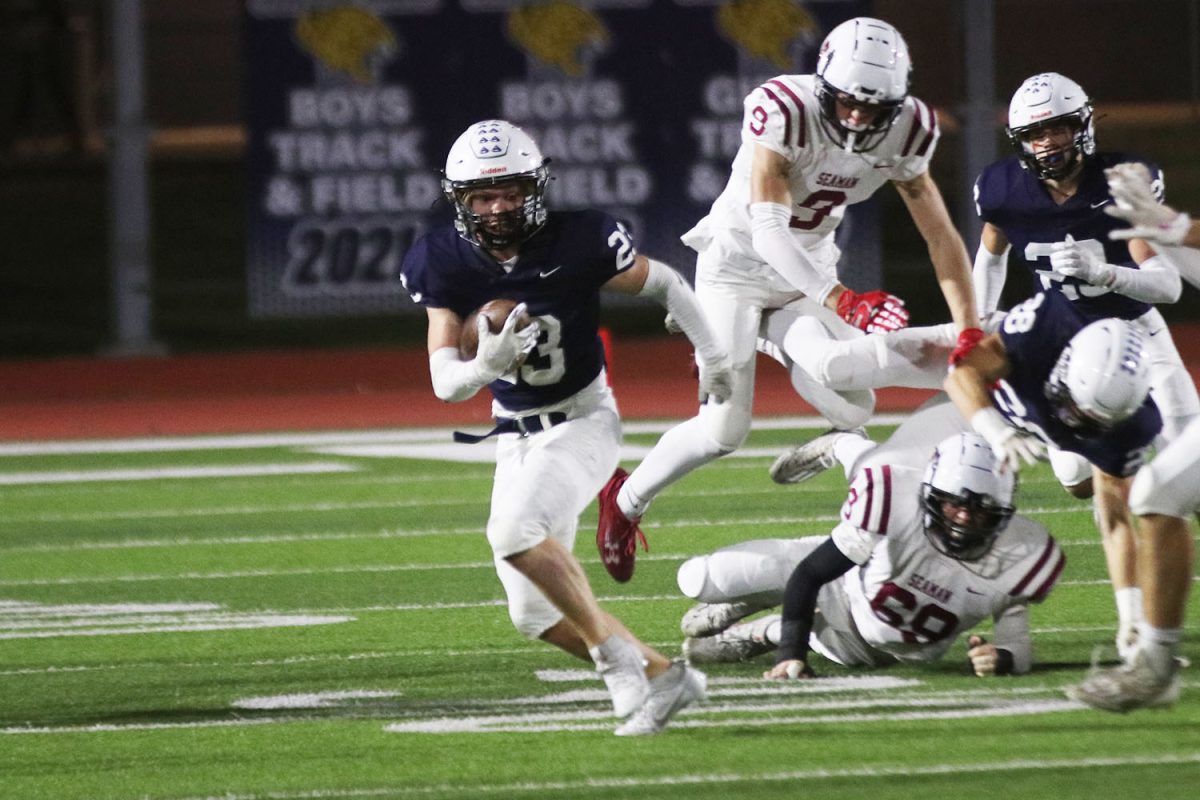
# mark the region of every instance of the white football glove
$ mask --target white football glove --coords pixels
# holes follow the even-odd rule
[[[517,324],[526,313],[526,304],[522,303],[513,308],[500,332],[495,334],[490,333],[488,318],[482,314],[477,318],[478,346],[475,360],[481,375],[492,381],[516,368],[536,345],[540,331],[540,327],[536,320],[521,330],[516,329]]]
[[[1050,263],[1054,273],[1063,276],[1076,278],[1092,285],[1106,287],[1111,285],[1116,275],[1116,267],[1105,262],[1103,257],[1090,248],[1082,246],[1068,234],[1065,240],[1051,244]]]
[[[728,399],[732,394],[733,372],[729,359],[723,358],[711,361],[701,358],[699,365],[699,390],[701,402],[709,398],[714,399],[717,403],[721,403]]]
[[[1191,226],[1191,218],[1187,215],[1161,203],[1155,195],[1149,172],[1144,163],[1126,162],[1105,170],[1114,204],[1105,207],[1105,213],[1131,223],[1131,228],[1113,230],[1109,235],[1112,240],[1139,238],[1165,245],[1180,245]]]
[[[1045,444],[1037,438],[1009,425],[996,408],[985,408],[975,412],[970,421],[973,428],[987,440],[997,459],[1003,467],[1016,472],[1025,464],[1031,465],[1045,454]]]

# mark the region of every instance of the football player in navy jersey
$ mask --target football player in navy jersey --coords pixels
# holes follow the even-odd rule
[[[1200,418],[1200,398],[1159,311],[1150,304],[1176,302],[1182,290],[1179,275],[1145,239],[1111,240],[1107,235],[1121,224],[1104,211],[1113,203],[1103,170],[1121,163],[1142,163],[1152,173],[1156,196],[1163,198],[1163,177],[1157,166],[1136,155],[1097,151],[1091,101],[1079,83],[1055,72],[1030,76],[1011,97],[1006,132],[1016,154],[987,167],[978,177],[975,190],[978,213],[984,223],[974,269],[981,314],[995,309],[1002,288],[1009,254],[1037,276],[1043,291],[1061,293],[1088,321],[1113,316],[1134,322],[1142,332],[1150,367],[1151,391],[1164,420],[1160,445],[1177,437],[1192,419]],[[1075,455],[1051,447],[1049,458],[1056,476],[1069,492],[1080,499],[1094,496],[1094,469]],[[1142,603],[1132,560],[1124,569],[1129,583],[1116,583],[1118,604],[1127,618],[1137,620]],[[1126,503],[1102,504],[1097,500],[1097,520],[1106,541],[1112,526],[1127,525]],[[1121,512],[1116,519],[1104,510],[1116,507]]]
[[[495,473],[487,534],[514,626],[529,638],[540,638],[596,665],[612,696],[615,714],[626,719],[617,729],[618,736],[656,734],[679,709],[704,697],[705,677],[681,661],[673,662],[635,638],[617,619],[600,608],[573,550],[579,515],[616,468],[621,434],[617,405],[607,383],[598,328],[601,288],[651,297],[663,304],[692,340],[698,354],[701,388],[719,402],[730,394],[730,376],[726,356],[710,332],[689,286],[675,270],[639,254],[623,224],[597,210],[548,213],[544,197],[549,175],[546,159],[530,136],[507,121],[489,120],[472,125],[456,140],[447,157],[443,190],[455,210],[455,222],[432,230],[407,252],[401,269],[407,290],[427,311],[431,378],[436,396],[449,402],[464,401],[486,386],[493,397],[494,431],[467,441],[497,436]],[[472,359],[458,350],[465,317],[495,297],[518,301],[499,333],[492,333],[485,315],[478,316],[478,351]]]
[[[1077,455],[1092,465],[1096,510],[1110,577],[1117,596],[1118,624],[1117,646],[1123,658],[1132,655],[1141,618],[1141,602],[1136,569],[1136,544],[1128,502],[1130,484],[1162,427],[1161,414],[1149,394],[1149,359],[1145,350],[1146,335],[1136,323],[1114,318],[1090,322],[1062,292],[1041,292],[1011,309],[998,332],[987,337],[946,377],[945,387],[958,409],[1012,470],[1038,459],[1046,444]]]
[[[1003,287],[1009,254],[1038,277],[1043,291],[1063,294],[1087,320],[1115,317],[1133,321],[1145,332],[1153,395],[1163,416],[1165,440],[1174,439],[1200,411],[1200,400],[1161,315],[1151,304],[1176,302],[1182,289],[1178,273],[1143,239],[1113,241],[1107,235],[1121,224],[1104,210],[1113,203],[1103,170],[1120,163],[1143,163],[1152,174],[1158,197],[1163,195],[1163,179],[1158,167],[1137,156],[1096,150],[1092,106],[1081,85],[1057,73],[1044,73],[1028,78],[1011,98],[1006,133],[1017,153],[986,167],[975,182],[977,210],[984,224],[974,269],[981,314],[996,308]],[[1061,482],[1078,497],[1089,496],[1089,470],[1076,459],[1055,457],[1050,459]]]

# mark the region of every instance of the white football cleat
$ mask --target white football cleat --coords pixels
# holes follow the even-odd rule
[[[599,645],[589,650],[597,671],[604,680],[612,699],[615,716],[622,718],[627,717],[643,706],[652,691],[645,673],[645,662],[640,651],[634,644],[614,634]]]
[[[1094,666],[1087,678],[1079,684],[1065,687],[1067,697],[1097,709],[1122,713],[1140,708],[1170,706],[1178,700],[1180,692],[1180,660],[1174,657],[1170,661],[1170,669],[1163,674],[1153,667],[1143,651],[1137,651],[1130,662],[1114,667],[1102,669]]]
[[[705,698],[707,679],[704,674],[681,661],[674,661],[667,670],[650,681],[650,694],[644,704],[614,732],[619,736],[644,736],[657,734],[663,730],[671,718],[683,708]]]
[[[803,482],[833,467],[837,462],[834,453],[834,445],[842,436],[867,437],[864,429],[858,428],[851,431],[832,429],[801,445],[795,447],[778,457],[769,470],[770,478],[778,484],[793,484]]]
[[[742,602],[732,603],[701,603],[694,606],[686,612],[681,621],[680,627],[683,634],[688,637],[707,637],[723,631],[743,618],[760,610],[765,606]]]
[[[776,645],[770,642],[766,636],[766,630],[772,623],[781,620],[781,616],[777,614],[763,617],[753,621],[736,624],[713,636],[690,638],[683,643],[683,652],[689,663],[734,663],[746,661],[776,649]]]

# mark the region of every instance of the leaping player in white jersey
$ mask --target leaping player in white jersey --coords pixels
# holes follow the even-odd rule
[[[765,678],[812,677],[808,648],[844,666],[876,667],[898,662],[930,663],[941,659],[958,638],[989,617],[995,622],[992,642],[970,635],[968,657],[977,676],[1028,673],[1033,660],[1027,605],[1045,599],[1065,567],[1065,554],[1041,524],[1013,514],[1014,472],[1001,468],[986,439],[966,431],[953,406],[943,403],[922,409],[881,446],[859,437],[841,453],[851,487],[832,535],[746,542],[686,561],[677,572],[683,593],[703,602],[684,615],[685,653],[693,663],[742,661],[778,648],[776,665]],[[732,625],[743,616],[783,603],[783,612]],[[956,428],[934,448],[928,441]]]
[[[904,328],[909,317],[901,299],[882,291],[855,293],[836,279],[840,253],[833,236],[849,205],[866,200],[888,181],[896,186],[924,239],[965,351],[982,338],[972,284],[970,258],[928,169],[940,133],[933,108],[909,94],[910,62],[907,44],[892,25],[864,16],[837,25],[821,45],[815,75],[779,75],[756,88],[745,98],[742,138],[729,181],[707,216],[681,238],[697,252],[696,295],[718,340],[733,361],[733,395],[723,402],[706,399],[697,416],[668,431],[630,476],[619,469],[601,493],[597,542],[606,567],[619,582],[632,577],[639,521],[655,495],[691,471],[737,449],[747,437],[751,421],[757,340],[766,310],[787,309],[814,317],[839,340]],[[866,421],[874,409],[871,391],[837,393],[810,381],[797,389],[837,428],[852,428]]]

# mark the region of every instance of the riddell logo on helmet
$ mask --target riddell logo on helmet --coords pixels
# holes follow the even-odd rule
[[[1038,112],[1031,115],[1031,119],[1036,119],[1044,117],[1049,116],[1053,113],[1052,110],[1043,110],[1045,111]]]
[[[508,171],[508,167],[491,167],[489,168],[481,169],[479,175],[491,175],[499,173],[503,173]]]

